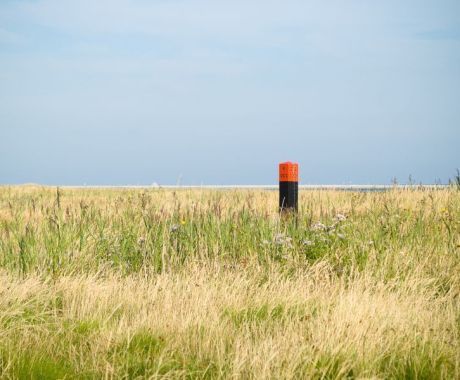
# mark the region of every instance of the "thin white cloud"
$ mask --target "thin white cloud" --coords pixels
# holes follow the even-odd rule
[[[4,44],[13,45],[20,44],[26,41],[25,37],[18,33],[13,32],[3,28],[0,28],[0,44]]]
[[[178,1],[78,0],[41,0],[36,2],[20,3],[17,7],[18,11],[35,23],[58,29],[62,32],[79,35],[112,34],[138,34],[176,38],[205,38],[209,39],[224,38],[241,41],[270,44],[270,37],[288,29],[303,33],[327,33],[331,31],[339,38],[338,30],[346,34],[349,29],[361,29],[366,32],[378,29],[390,14],[386,9],[378,5],[371,6],[365,3],[334,1],[330,2],[290,0],[282,1],[250,1],[236,0],[223,2],[210,0]]]

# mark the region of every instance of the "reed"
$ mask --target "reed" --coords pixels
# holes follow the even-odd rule
[[[0,188],[0,378],[415,378],[460,378],[460,193],[453,187],[435,190],[399,189],[373,193],[346,192],[327,190],[305,190],[300,193],[298,217],[279,218],[277,192],[264,190],[86,190],[25,186]]]

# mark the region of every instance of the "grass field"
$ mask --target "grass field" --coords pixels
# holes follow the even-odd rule
[[[442,190],[394,190],[378,193],[326,191],[302,191],[298,218],[277,215],[277,192],[260,190],[75,190],[28,186],[20,187],[0,187],[0,377],[32,379],[153,378],[242,378],[246,379],[321,378],[460,379],[460,192],[453,187]]]

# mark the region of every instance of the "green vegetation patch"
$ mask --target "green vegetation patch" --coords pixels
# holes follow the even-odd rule
[[[4,349],[1,350],[2,353],[0,363],[0,376],[6,378],[36,380],[79,379],[94,379],[99,377],[94,373],[85,370],[82,372],[77,370],[69,360],[56,356],[52,356],[44,350],[38,349],[29,349],[25,350],[10,347],[8,350]]]
[[[190,347],[185,347],[173,349],[167,346],[167,341],[164,336],[152,333],[151,331],[145,329],[136,332],[134,335],[123,340],[117,344],[110,350],[108,359],[117,370],[117,373],[128,378],[144,378],[156,375],[167,376],[178,376],[182,378],[215,378],[219,370],[219,366],[213,360],[199,355],[190,350]]]
[[[308,319],[316,315],[318,310],[314,304],[290,305],[289,306],[282,304],[271,305],[267,303],[261,305],[238,309],[234,308],[226,308],[222,314],[222,317],[230,321],[238,328],[248,324],[259,325],[272,322],[289,321],[300,321]]]
[[[450,357],[443,352],[436,344],[428,342],[420,342],[408,352],[388,352],[380,361],[380,373],[384,373],[386,378],[405,379],[433,380],[438,379],[449,378],[449,374],[455,373],[455,364]]]

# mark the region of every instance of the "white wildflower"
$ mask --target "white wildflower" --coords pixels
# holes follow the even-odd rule
[[[292,239],[291,237],[287,237],[283,234],[279,233],[280,234],[275,235],[274,239],[274,243],[277,245],[283,246],[284,245],[288,247],[292,247]]]
[[[334,219],[337,221],[344,221],[348,218],[345,215],[338,213],[335,217]]]
[[[332,225],[328,226],[326,226],[326,231],[330,233],[331,233],[336,229],[337,225],[337,223],[333,223]]]
[[[317,231],[323,231],[327,229],[326,225],[322,224],[324,223],[318,222],[314,224],[311,228],[312,230]]]
[[[173,224],[172,226],[171,224],[170,231],[171,232],[175,232],[179,230],[180,226],[177,224]]]

